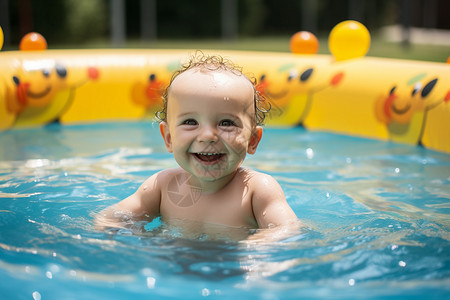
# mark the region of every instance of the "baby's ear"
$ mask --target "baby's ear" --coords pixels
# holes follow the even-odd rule
[[[251,136],[247,152],[249,153],[247,154],[255,154],[257,148],[260,141],[262,137],[263,129],[261,126],[256,126],[253,131],[252,136]]]
[[[162,121],[159,125],[161,134],[164,140],[166,148],[167,148],[168,152],[172,153],[173,152],[172,145],[171,137],[168,125],[166,122]]]

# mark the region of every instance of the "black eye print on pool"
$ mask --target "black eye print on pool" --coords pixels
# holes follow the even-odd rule
[[[313,72],[313,70],[314,69],[310,68],[306,70],[301,74],[300,79],[300,81],[304,82],[308,80],[311,76]]]
[[[411,96],[413,96],[417,94],[421,89],[422,87],[421,83],[417,83],[419,84],[416,84],[411,93]]]
[[[429,94],[435,86],[438,80],[437,78],[434,79],[430,81],[430,82],[426,84],[421,93],[421,96],[424,98],[429,95]]]
[[[262,76],[261,74],[260,81],[261,82],[265,80],[266,76],[264,73]]]
[[[18,85],[20,84],[20,81],[18,77],[17,76],[13,76],[12,78],[15,84]]]
[[[395,94],[394,93],[396,89],[396,86],[395,86],[390,90],[389,95]]]
[[[61,65],[55,65],[55,69],[57,73],[57,75],[61,78],[65,78],[67,75],[67,71],[65,67]]]
[[[149,77],[149,81],[152,82],[154,82],[156,79],[156,75],[155,74],[151,74]]]
[[[287,79],[288,82],[293,81],[291,80],[295,79],[295,76],[292,74],[290,74]]]
[[[42,73],[44,76],[44,77],[48,78],[50,75],[50,71],[46,69],[44,69],[43,68]]]

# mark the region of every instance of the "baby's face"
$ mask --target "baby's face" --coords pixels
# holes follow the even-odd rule
[[[245,76],[222,70],[213,71],[198,67],[186,71],[178,76],[173,82],[169,90],[167,109],[167,123],[163,122],[162,127],[163,134],[168,150],[173,153],[176,160],[181,167],[199,179],[206,181],[213,181],[223,179],[234,174],[244,160],[247,153],[254,154],[263,130],[255,125],[254,89],[252,84]]]

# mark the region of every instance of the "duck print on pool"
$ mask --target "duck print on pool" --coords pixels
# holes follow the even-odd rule
[[[375,113],[378,121],[384,123],[389,133],[389,138],[393,141],[414,144],[421,144],[427,122],[428,113],[435,108],[441,105],[446,105],[450,99],[450,90],[446,94],[439,91],[438,87],[441,83],[438,77],[434,76],[429,76],[424,72],[408,80],[405,84],[394,84],[387,93],[379,97],[375,105]]]
[[[78,78],[69,78],[69,69],[61,64],[48,60],[44,60],[30,65],[25,64],[16,74],[12,75],[6,90],[6,110],[12,118],[10,122],[16,126],[28,126],[45,123],[50,123],[58,120],[62,113],[70,107],[76,89],[90,80],[98,78],[99,74],[98,69],[89,66],[86,71]]]
[[[330,73],[330,70],[326,70],[313,66],[296,67],[295,64],[287,64],[282,66],[278,70],[278,76],[270,76],[264,73],[260,76],[257,90],[269,100],[272,107],[270,114],[270,124],[276,124],[281,123],[291,125],[302,125],[309,113],[313,102],[314,96],[318,93],[327,88],[336,86],[344,79],[344,73],[341,71],[334,71]]]

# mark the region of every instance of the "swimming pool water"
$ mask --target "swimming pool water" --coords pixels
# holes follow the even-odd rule
[[[308,132],[301,128],[287,129],[266,129],[256,155],[247,157],[245,166],[269,173],[276,178],[284,189],[288,202],[307,228],[282,241],[256,245],[248,245],[236,242],[184,238],[175,232],[164,230],[165,224],[158,220],[146,226],[148,234],[136,235],[126,230],[113,235],[97,231],[92,226],[93,214],[133,193],[147,177],[164,168],[176,166],[172,156],[165,150],[157,125],[149,122],[63,126],[53,125],[41,128],[0,132],[0,299],[196,299],[200,298],[237,299],[443,299],[450,297],[449,215],[450,211],[450,155],[421,148],[319,132]]]

